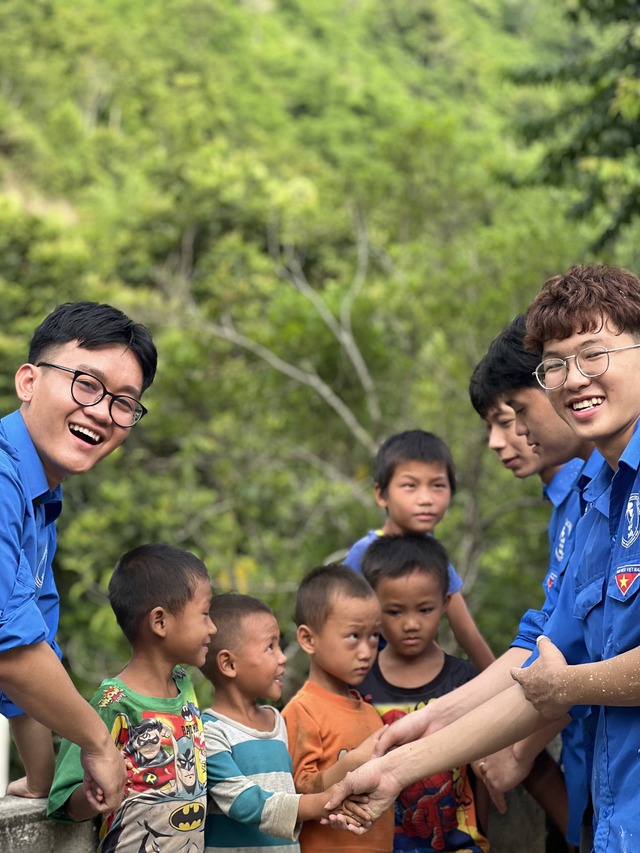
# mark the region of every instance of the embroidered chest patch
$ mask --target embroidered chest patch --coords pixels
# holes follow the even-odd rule
[[[568,538],[570,537],[573,529],[573,524],[570,518],[566,518],[557,541],[555,552],[556,559],[560,561],[563,559]]]
[[[628,565],[626,566],[621,566],[616,569],[615,580],[618,588],[624,597],[637,585],[640,578],[640,565]]]
[[[627,505],[623,525],[624,532],[622,539],[622,545],[626,548],[630,547],[638,538],[640,531],[640,496],[637,492],[630,495]]]

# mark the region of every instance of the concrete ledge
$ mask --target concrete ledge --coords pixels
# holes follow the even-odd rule
[[[7,796],[0,799],[0,852],[5,853],[94,853],[97,847],[97,834],[91,821],[75,824],[64,824],[46,819],[46,800],[32,800],[16,797]]]
[[[91,821],[78,824],[63,824],[46,819],[46,800],[31,800],[15,797],[0,798],[0,853],[95,853],[97,846],[97,833]],[[509,809],[506,816],[501,816],[492,808],[488,835],[491,843],[492,853],[512,853],[515,849],[521,853],[545,853],[545,833],[543,813],[521,787],[507,795]]]

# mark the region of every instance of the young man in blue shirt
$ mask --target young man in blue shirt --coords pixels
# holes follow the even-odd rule
[[[0,712],[11,719],[12,730],[28,775],[11,786],[9,793],[27,797],[46,795],[53,768],[50,728],[78,743],[82,747],[86,794],[99,810],[113,808],[121,798],[125,779],[123,762],[98,716],[78,694],[60,662],[55,639],[60,605],[51,568],[56,548],[55,521],[62,508],[61,482],[69,476],[88,471],[125,441],[130,429],[146,413],[139,398],[154,378],[158,354],[147,330],[110,306],[83,302],[60,305],[42,322],[33,335],[27,361],[16,372],[15,385],[21,407],[0,421],[0,627]]]
[[[640,620],[638,610],[640,582],[640,436],[636,429],[640,413],[640,281],[635,275],[614,267],[602,265],[574,268],[547,281],[527,315],[527,345],[542,355],[536,373],[554,408],[580,438],[592,440],[606,461],[583,492],[586,509],[577,526],[570,568],[572,583],[563,583],[555,609],[548,621],[532,666],[511,673],[518,683],[428,738],[401,747],[351,773],[342,784],[344,794],[368,791],[372,815],[384,809],[397,790],[421,775],[495,749],[543,727],[545,719],[557,719],[567,712],[591,716],[595,720],[594,769],[591,786],[594,808],[594,850],[598,853],[620,853],[633,849],[640,834],[640,816],[635,795],[640,783],[640,764],[636,756],[640,739],[640,680]],[[411,734],[410,728],[398,734],[397,743],[427,733],[420,719]]]

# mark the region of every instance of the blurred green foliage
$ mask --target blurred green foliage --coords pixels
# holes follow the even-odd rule
[[[1,410],[14,408],[13,373],[24,357],[32,329],[47,311],[64,300],[90,299],[111,301],[152,329],[160,351],[158,378],[144,399],[151,413],[117,453],[88,475],[66,484],[56,569],[63,605],[60,639],[72,674],[86,695],[104,675],[119,671],[128,653],[104,596],[110,572],[121,552],[144,541],[171,541],[204,557],[217,590],[239,589],[263,597],[274,607],[289,639],[295,588],[304,571],[345,549],[380,519],[371,496],[370,464],[378,443],[393,431],[422,426],[450,442],[459,471],[460,491],[439,532],[463,578],[470,606],[496,653],[505,649],[525,608],[540,602],[547,554],[546,519],[539,482],[516,482],[486,451],[483,428],[467,400],[468,376],[494,336],[527,304],[547,276],[585,259],[602,223],[597,216],[573,221],[565,215],[581,188],[504,180],[537,169],[543,146],[537,139],[523,145],[515,126],[564,104],[560,88],[514,81],[517,69],[548,66],[572,48],[577,27],[552,0],[163,0],[152,3],[116,0],[5,0],[0,9],[0,364]],[[607,260],[631,265],[636,253],[633,225]]]

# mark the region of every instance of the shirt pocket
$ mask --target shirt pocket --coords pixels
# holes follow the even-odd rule
[[[592,576],[585,582],[576,589],[573,614],[578,619],[585,621],[596,606],[602,603],[604,598],[604,592],[605,572],[601,572],[596,575]]]

